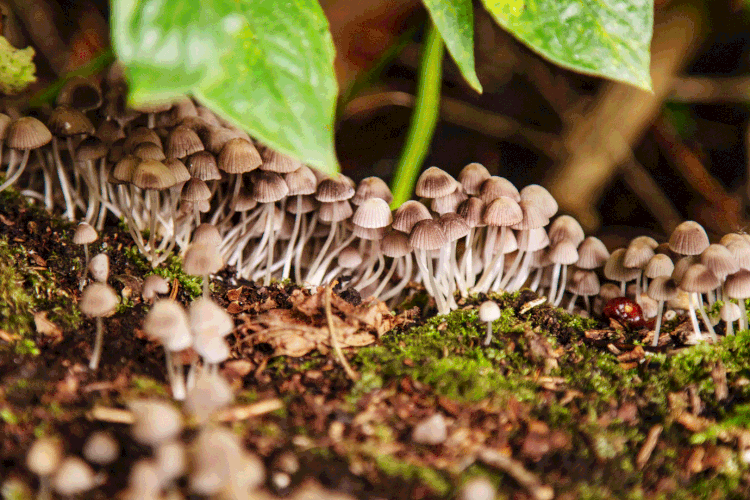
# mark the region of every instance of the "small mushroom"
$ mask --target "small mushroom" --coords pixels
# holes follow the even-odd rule
[[[79,285],[82,291],[85,284],[86,276],[88,270],[89,258],[88,244],[92,243],[98,239],[98,233],[90,224],[83,222],[78,225],[73,236],[73,243],[77,245],[83,245],[85,260],[83,268],[83,273]]]
[[[82,313],[87,316],[96,318],[97,331],[94,350],[88,367],[93,370],[97,369],[101,355],[103,339],[103,317],[107,316],[113,313],[118,303],[118,299],[113,289],[104,283],[93,283],[84,289],[81,297],[79,306]]]
[[[40,488],[37,498],[41,500],[47,500],[51,498],[50,491],[50,478],[60,466],[63,455],[63,451],[62,446],[59,440],[47,437],[37,439],[30,448],[26,458],[26,462],[28,469],[38,476],[40,481]]]
[[[73,456],[68,456],[63,460],[54,476],[52,480],[52,486],[56,492],[65,497],[72,497],[90,490],[96,486],[97,481],[94,472],[89,465],[80,458]]]
[[[106,253],[100,253],[93,257],[88,264],[88,270],[94,280],[101,283],[106,283],[109,273],[109,259]]]
[[[487,334],[484,341],[484,345],[488,346],[493,338],[492,327],[494,321],[500,318],[501,314],[500,308],[496,302],[488,300],[482,303],[479,309],[479,317],[481,321],[486,323],[487,327]]]
[[[154,274],[145,278],[142,287],[141,296],[145,302],[153,302],[161,294],[167,294],[170,290],[170,286],[168,281],[159,275]]]
[[[89,436],[84,445],[83,454],[88,461],[101,466],[105,466],[110,464],[118,458],[120,454],[120,446],[117,440],[109,433],[105,431],[96,431]]]

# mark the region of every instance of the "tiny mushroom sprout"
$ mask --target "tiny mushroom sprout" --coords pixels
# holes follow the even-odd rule
[[[83,454],[88,461],[101,466],[105,466],[110,464],[116,460],[120,454],[120,446],[117,440],[107,431],[94,431],[87,439],[84,445]]]
[[[134,422],[131,431],[134,439],[140,443],[155,448],[162,443],[174,440],[183,431],[183,418],[179,410],[167,401],[141,399],[128,402],[128,406],[134,417]]]
[[[734,336],[734,329],[733,325],[734,321],[740,320],[741,315],[741,311],[739,306],[733,302],[725,301],[720,310],[720,315],[721,319],[725,322],[726,326],[726,334],[730,336]]]
[[[654,338],[652,344],[653,348],[659,345],[659,336],[663,318],[663,312],[664,302],[673,299],[677,294],[677,284],[668,276],[658,276],[652,279],[647,290],[647,294],[651,299],[656,300],[658,304],[657,308]]]
[[[104,253],[99,253],[91,259],[88,265],[88,270],[94,280],[101,283],[106,283],[109,275],[109,257]]]
[[[82,291],[86,278],[86,274],[88,270],[89,258],[89,253],[88,244],[95,242],[98,238],[98,233],[90,224],[83,222],[77,226],[73,236],[73,243],[76,245],[82,245],[84,248],[84,259],[83,273],[80,280],[80,288]]]
[[[39,477],[40,483],[39,493],[37,498],[44,500],[50,499],[50,478],[59,467],[63,457],[62,443],[57,439],[49,437],[44,437],[36,440],[32,445],[27,454],[26,461],[28,469]]]
[[[151,337],[158,340],[164,345],[168,378],[171,386],[173,397],[178,400],[183,400],[185,396],[185,384],[181,365],[175,366],[171,354],[173,352],[179,352],[192,346],[193,341],[190,330],[187,314],[180,304],[170,299],[162,299],[156,301],[146,316],[144,324],[144,331]]]
[[[492,328],[493,322],[501,317],[501,312],[497,303],[493,301],[489,300],[482,303],[479,309],[479,315],[480,321],[486,323],[487,333],[484,341],[484,345],[487,346],[491,343],[493,336],[493,329]]]
[[[97,329],[94,350],[88,367],[93,370],[97,369],[101,355],[103,340],[103,317],[107,316],[113,313],[118,303],[118,299],[113,289],[104,283],[92,283],[85,288],[82,293],[79,305],[81,312],[87,316],[96,318],[96,327]]]
[[[97,486],[97,478],[91,467],[79,457],[69,456],[63,459],[52,480],[52,485],[55,491],[64,497],[72,497],[81,494],[90,490]]]
[[[164,278],[156,274],[145,277],[142,287],[141,294],[144,301],[153,302],[160,295],[169,294],[170,288],[169,282]]]
[[[184,258],[184,271],[189,274],[203,277],[203,296],[208,298],[209,292],[209,275],[217,272],[223,267],[224,263],[217,246],[203,243],[195,243],[188,248]]]

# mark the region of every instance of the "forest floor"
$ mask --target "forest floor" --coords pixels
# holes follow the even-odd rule
[[[241,436],[246,446],[263,458],[269,471],[266,489],[274,495],[294,495],[299,485],[311,481],[357,498],[426,499],[452,497],[471,476],[486,476],[497,486],[500,498],[528,499],[571,498],[748,498],[750,490],[750,331],[722,339],[716,344],[684,345],[687,328],[683,317],[668,324],[659,348],[650,348],[650,330],[627,331],[622,325],[577,317],[546,305],[531,291],[490,297],[499,303],[503,316],[494,324],[494,342],[484,347],[485,326],[478,320],[476,307],[486,296],[461,300],[460,309],[446,316],[434,316],[434,306],[419,292],[392,315],[382,303],[363,300],[352,290],[336,289],[331,299],[334,321],[357,379],[352,381],[329,350],[324,293],[312,294],[287,283],[265,287],[232,278],[228,269],[211,282],[212,297],[231,312],[238,326],[229,338],[233,356],[220,370],[235,388],[236,402],[216,417]],[[142,280],[151,270],[133,250],[127,231],[107,229],[90,253],[106,252],[110,259],[110,283],[123,298],[117,312],[107,320],[101,369],[93,373],[87,368],[95,327],[77,311],[83,250],[71,243],[73,226],[50,217],[14,193],[0,194],[0,471],[4,498],[21,498],[37,481],[25,468],[25,454],[36,436],[55,434],[62,438],[67,452],[80,455],[85,438],[94,430],[107,429],[117,437],[125,451],[106,471],[106,482],[89,498],[109,498],[126,487],[131,464],[151,451],[130,439],[125,402],[137,397],[169,397],[162,346],[148,339],[141,329],[148,306],[139,299]],[[177,258],[158,271],[173,283],[172,296],[185,304],[200,293],[201,280],[183,274]],[[290,455],[301,464],[294,472],[283,472]],[[418,436],[427,429],[432,445]]]

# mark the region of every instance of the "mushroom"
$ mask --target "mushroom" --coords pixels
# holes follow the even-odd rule
[[[96,318],[96,337],[94,349],[89,364],[89,368],[93,370],[97,369],[101,355],[103,340],[103,317],[107,316],[113,313],[118,303],[118,299],[113,289],[106,284],[97,282],[89,285],[83,290],[80,301],[79,306],[82,313],[87,316]]]
[[[120,446],[116,439],[108,432],[104,431],[94,431],[87,439],[84,445],[83,454],[86,459],[91,462],[101,466],[105,466],[114,462],[120,456]]]
[[[167,372],[173,396],[177,400],[185,400],[185,383],[181,365],[176,366],[170,353],[182,351],[192,346],[193,342],[190,330],[187,314],[180,304],[170,299],[163,299],[155,302],[146,316],[143,328],[147,335],[160,341],[164,345]]]
[[[739,331],[747,329],[748,323],[747,314],[745,304],[745,300],[750,298],[750,271],[742,269],[733,275],[728,276],[724,284],[724,289],[726,296],[732,299],[737,299],[741,313],[739,319]]]
[[[741,311],[739,306],[733,302],[725,301],[720,310],[720,315],[721,319],[725,322],[726,326],[726,334],[733,337],[734,333],[733,322],[739,320],[741,316]]]
[[[492,326],[494,321],[495,321],[501,317],[501,312],[497,303],[489,300],[482,303],[479,309],[479,317],[481,321],[486,323],[487,333],[484,341],[484,345],[487,346],[491,343],[493,336]]]
[[[153,274],[146,277],[143,282],[141,294],[144,301],[149,302],[153,302],[160,294],[164,295],[170,292],[170,287],[169,282],[161,276],[156,274]]]
[[[72,497],[90,490],[97,485],[97,480],[94,472],[88,464],[78,457],[68,456],[63,460],[52,479],[52,486],[56,492],[65,497]]]
[[[50,491],[50,478],[60,466],[63,456],[63,450],[61,442],[58,439],[49,437],[44,437],[38,439],[33,443],[28,452],[26,458],[26,462],[28,469],[39,477],[40,483],[40,488],[37,498],[41,500],[48,500],[51,498]]]
[[[104,253],[99,253],[91,259],[88,265],[88,270],[94,280],[101,283],[106,283],[109,275],[109,257]]]
[[[98,238],[98,233],[90,224],[83,222],[77,226],[73,236],[73,243],[77,245],[83,245],[84,249],[84,255],[85,259],[84,263],[82,276],[79,283],[80,290],[83,290],[84,284],[85,286],[86,275],[88,271],[89,255],[88,244],[95,242]]]
[[[653,347],[658,346],[659,336],[663,318],[663,310],[665,301],[672,300],[677,294],[677,285],[669,276],[658,276],[652,279],[646,292],[650,298],[658,302],[654,338],[652,342]]]

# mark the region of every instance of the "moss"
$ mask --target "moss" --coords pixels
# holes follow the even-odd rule
[[[429,487],[437,494],[441,496],[446,496],[452,488],[450,480],[442,473],[432,468],[411,464],[388,455],[380,455],[374,457],[376,466],[384,473],[388,475],[402,478],[408,481],[417,480]]]
[[[134,263],[138,270],[144,273],[144,278],[155,273],[171,282],[176,278],[180,285],[191,297],[196,298],[202,294],[203,278],[189,275],[183,271],[182,265],[182,261],[177,255],[171,254],[160,267],[152,268],[147,259],[138,251],[137,247],[133,245],[125,249],[124,253],[127,258]]]
[[[168,396],[169,394],[163,384],[151,378],[143,376],[136,376],[131,379],[131,391],[129,391],[128,398],[132,397],[151,396]]]

